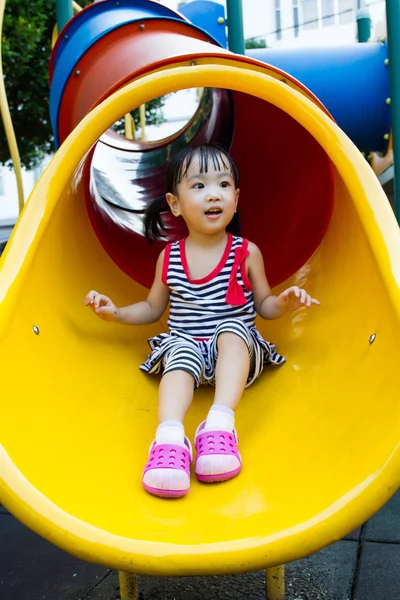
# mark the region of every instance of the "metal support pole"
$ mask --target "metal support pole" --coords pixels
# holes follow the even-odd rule
[[[73,6],[71,0],[56,0],[56,18],[57,22],[58,32],[61,32],[62,29],[73,16]]]
[[[242,0],[227,0],[227,12],[228,34],[228,42],[229,50],[237,54],[245,54],[244,39],[243,21],[242,4]]]
[[[125,137],[130,140],[136,140],[135,131],[135,125],[134,120],[131,114],[129,113],[124,116],[125,133]]]
[[[368,8],[365,7],[358,9],[356,18],[357,22],[357,32],[358,42],[362,43],[366,42],[370,39],[371,33],[371,18],[370,13]]]
[[[266,578],[267,600],[285,600],[285,588],[284,569],[284,565],[280,565],[282,566],[273,567],[266,569]]]
[[[129,573],[123,571],[119,571],[120,596],[121,600],[139,600],[138,582],[137,575]]]
[[[394,210],[398,221],[400,224],[400,0],[386,0],[386,12],[388,43],[389,67],[391,117],[392,129],[392,138],[394,158]]]
[[[146,141],[146,113],[145,111],[146,105],[140,105],[139,109],[140,111],[140,116],[141,136],[141,141],[144,142]]]

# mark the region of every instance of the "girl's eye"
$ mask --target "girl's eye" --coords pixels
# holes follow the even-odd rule
[[[223,187],[228,187],[230,186],[230,182],[226,181],[222,181],[220,185]]]
[[[204,188],[204,184],[202,183],[196,183],[195,185],[194,183],[193,189],[202,189]]]

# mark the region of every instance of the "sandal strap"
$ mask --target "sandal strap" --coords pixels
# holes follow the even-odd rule
[[[195,444],[197,438],[203,431],[205,429],[206,421],[203,421],[197,428],[195,435]],[[236,429],[234,428],[232,432],[233,437],[234,436],[237,445],[239,441]],[[218,430],[218,432],[224,432],[229,434],[230,433],[225,430]],[[211,431],[217,431],[215,430],[208,430]]]
[[[222,430],[203,430],[196,434],[195,445],[197,453],[197,458],[207,455],[233,455],[237,457],[240,462],[242,461],[237,446],[237,437],[234,431],[230,432]]]
[[[163,468],[183,470],[189,474],[190,470],[190,465],[192,461],[192,449],[190,443],[184,447],[179,444],[157,444],[155,439],[150,447],[148,461],[144,469],[144,473],[151,469]]]

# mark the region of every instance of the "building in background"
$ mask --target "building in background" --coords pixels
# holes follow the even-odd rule
[[[358,0],[270,0],[264,4],[258,0],[246,0],[244,14],[246,37],[261,36],[265,37],[268,46],[292,47],[301,46],[343,45],[357,42],[356,31],[356,19],[357,9],[361,6],[367,6],[370,12],[373,29],[381,27],[385,20],[385,0],[366,0],[362,2]],[[257,19],[253,13],[263,7],[264,14]],[[266,24],[265,32],[260,31],[262,19]]]
[[[0,166],[0,226],[2,221],[15,221],[18,214],[18,195],[16,181],[14,171],[6,167]],[[25,199],[26,200],[50,159],[50,156],[38,167],[30,171],[22,170],[22,176]]]
[[[384,35],[385,29],[385,0],[242,0],[245,38],[253,38],[265,39],[268,47],[291,47],[300,46],[343,45],[356,42],[356,16],[357,10],[361,5],[369,8],[374,29],[379,29],[378,36]],[[166,0],[165,4],[174,9],[186,3],[184,0]],[[225,6],[226,2],[222,0],[216,0]]]

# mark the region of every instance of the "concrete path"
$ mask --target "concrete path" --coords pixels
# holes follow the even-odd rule
[[[345,539],[308,558],[286,565],[287,600],[400,600],[400,491],[368,523]],[[0,506],[0,600],[115,600],[119,599],[117,574],[113,571],[83,562],[68,555],[29,531]],[[250,600],[265,599],[265,584],[263,571],[243,575],[211,577],[175,578],[140,577],[140,600]]]

